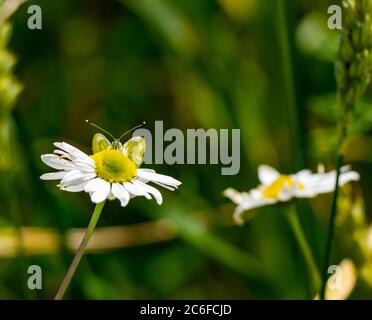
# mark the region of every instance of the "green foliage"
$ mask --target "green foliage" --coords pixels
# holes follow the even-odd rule
[[[313,169],[321,162],[331,169],[337,141],[336,125],[337,117],[336,86],[333,66],[339,33],[323,29],[327,21],[326,9],[333,1],[283,1],[282,13],[269,1],[247,0],[178,0],[148,0],[54,1],[38,0],[43,12],[43,29],[31,31],[27,27],[26,3],[10,18],[13,29],[7,24],[0,25],[0,163],[8,172],[14,166],[22,168],[15,184],[0,187],[0,197],[9,202],[0,202],[0,299],[52,298],[71,260],[71,249],[61,240],[54,252],[12,257],[3,252],[1,228],[18,225],[9,208],[21,214],[19,226],[51,228],[59,235],[67,235],[71,228],[86,228],[93,208],[86,193],[62,193],[51,183],[40,182],[39,176],[47,170],[40,160],[40,154],[51,152],[52,142],[66,140],[90,154],[92,138],[96,131],[84,124],[86,118],[109,130],[116,136],[144,120],[151,131],[155,120],[164,120],[165,128],[241,128],[241,170],[238,176],[221,176],[219,166],[157,165],[157,171],[177,177],[184,185],[175,193],[164,191],[164,207],[142,198],[132,202],[124,209],[115,202],[107,202],[97,227],[135,226],[161,219],[166,219],[166,238],[162,228],[122,236],[130,244],[109,249],[110,239],[103,239],[101,244],[107,248],[89,253],[84,257],[66,297],[73,299],[117,299],[176,298],[235,299],[268,298],[272,299],[313,298],[305,263],[280,206],[258,209],[255,218],[242,227],[233,226],[232,209],[221,195],[225,188],[232,186],[245,191],[257,184],[257,165],[264,163],[276,166],[283,172],[293,172],[293,156],[304,159],[302,166]],[[366,231],[370,222],[371,149],[372,143],[371,96],[367,94],[366,98],[355,106],[357,115],[350,131],[352,143],[347,154],[362,176],[361,193],[364,200],[363,221],[354,221],[347,209],[340,217],[340,230],[347,230],[349,235],[339,232],[335,258],[337,262],[347,257],[364,262],[356,264],[364,275],[355,296],[369,299],[371,285],[369,264],[359,256],[372,255],[361,246],[360,230]],[[326,219],[330,206],[330,197],[324,196],[299,203],[300,223],[319,265],[323,255]],[[26,286],[25,265],[40,264],[44,277],[44,290],[32,293]],[[20,156],[4,165],[6,153],[16,151]],[[164,240],[146,242],[148,236],[154,234]],[[345,199],[353,199],[355,190],[350,190]],[[354,242],[345,247],[343,239]],[[17,103],[21,86],[25,87]]]

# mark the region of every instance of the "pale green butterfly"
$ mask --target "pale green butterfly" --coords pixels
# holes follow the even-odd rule
[[[97,125],[86,120],[87,123],[95,127],[105,133],[109,135],[114,141],[110,142],[103,133],[96,133],[93,137],[92,142],[92,146],[93,154],[109,149],[113,149],[121,151],[125,155],[138,167],[142,164],[146,146],[144,138],[139,136],[134,137],[127,141],[124,145],[121,143],[121,139],[127,134],[146,124],[145,122],[129,130],[123,134],[118,138],[116,138],[110,133],[106,130],[102,128]]]

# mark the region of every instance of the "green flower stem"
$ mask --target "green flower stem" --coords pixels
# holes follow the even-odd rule
[[[74,275],[82,257],[84,253],[88,243],[93,233],[101,213],[105,203],[104,201],[98,204],[97,204],[95,208],[89,224],[85,234],[81,243],[61,284],[54,299],[55,300],[61,300],[63,297],[70,283],[72,278]]]
[[[318,267],[304,233],[301,227],[298,215],[292,204],[286,211],[286,215],[289,223],[294,233],[295,237],[302,252],[304,256],[305,261],[309,269],[310,273],[311,281],[314,291],[316,291],[320,288],[321,280],[320,273]]]
[[[343,156],[340,150],[337,155],[336,162],[336,179],[334,193],[332,202],[331,211],[328,227],[328,233],[325,252],[323,268],[322,273],[322,284],[320,294],[320,299],[323,300],[325,299],[325,294],[326,286],[328,278],[328,267],[330,262],[332,245],[333,240],[335,223],[337,214],[337,202],[339,191],[339,181],[343,160]],[[341,148],[346,137],[346,131],[343,130],[343,132],[341,135],[339,147]]]

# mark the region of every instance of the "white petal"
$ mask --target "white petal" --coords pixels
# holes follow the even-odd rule
[[[93,179],[95,176],[95,174],[91,173],[82,173],[81,171],[77,170],[73,170],[69,172],[68,172],[65,176],[61,181],[61,185],[65,187],[75,185],[79,185],[86,181]]]
[[[246,211],[263,206],[276,203],[279,201],[276,199],[271,199],[265,198],[261,196],[257,198],[257,193],[253,196],[252,192],[249,193],[242,193],[240,194],[242,197],[235,211],[233,216],[234,220],[237,224],[242,224],[244,221],[242,217],[243,213]],[[246,219],[252,218],[254,214],[252,214],[248,216],[247,215]]]
[[[61,187],[61,190],[71,192],[79,192],[84,191],[84,188],[86,184],[86,182],[83,183],[79,185],[69,186],[65,187]]]
[[[342,172],[340,173],[346,172],[351,170],[351,166],[349,165],[344,165],[346,166],[342,166],[340,170]]]
[[[155,173],[156,171],[154,169],[146,168],[142,168],[139,170],[144,171],[151,172]]]
[[[58,149],[56,149],[52,152],[57,155],[58,155],[58,156],[68,160],[72,160],[70,156],[70,155],[63,151]]]
[[[123,184],[123,185],[127,191],[131,194],[135,196],[144,196],[148,199],[151,199],[151,196],[141,187],[130,182],[127,182]]]
[[[247,215],[246,213],[243,220],[243,214],[248,210],[242,205],[238,205],[240,206],[237,206],[234,212],[233,217],[234,222],[239,225],[243,225],[245,221],[246,221],[254,217],[255,216],[255,212],[253,212]]]
[[[181,183],[181,182],[169,176],[164,175],[155,173],[154,172],[150,172],[146,170],[138,169],[137,172],[137,176],[143,179],[145,179],[149,181],[157,182],[173,187],[178,187]]]
[[[278,198],[278,200],[282,202],[286,202],[290,200],[294,197],[294,193],[292,189],[285,186],[281,191],[277,198]]]
[[[161,205],[163,201],[163,199],[161,193],[155,188],[140,181],[134,181],[134,183],[138,184],[144,189],[151,195],[153,196],[153,197],[159,205]]]
[[[356,172],[352,171],[348,171],[350,172],[341,173],[339,180],[339,185],[342,186],[349,182],[354,181],[358,181],[360,179],[360,175]]]
[[[267,165],[260,165],[258,169],[258,176],[261,184],[266,185],[268,185],[275,181],[280,175],[280,173],[275,169]]]
[[[335,170],[327,173],[317,173],[307,177],[301,180],[304,187],[303,189],[298,188],[296,191],[296,196],[301,197],[313,197],[319,194],[333,192],[335,188],[336,178],[336,174]],[[347,183],[353,181],[357,181],[361,178],[358,173],[353,171],[347,171],[350,167],[346,166],[341,169],[342,173],[340,174],[339,183],[341,187]]]
[[[300,171],[296,174],[291,176],[291,178],[295,181],[302,181],[300,182],[305,183],[307,179],[311,178],[313,175],[311,171],[312,170],[305,169]]]
[[[55,169],[60,170],[69,170],[73,169],[73,166],[70,161],[60,158],[58,155],[52,154],[41,155],[41,160],[47,165]]]
[[[76,153],[80,153],[81,151],[75,147],[65,142],[55,142],[54,145],[55,146],[60,149],[64,151],[69,154]]]
[[[333,192],[335,188],[336,178],[336,173],[335,171],[331,171],[331,172],[323,174],[318,174],[318,181],[315,182],[313,187],[317,192],[318,193],[326,193]],[[351,171],[347,172],[341,173],[339,180],[339,186],[342,186],[349,182],[353,181],[357,181],[360,178],[358,173]]]
[[[63,178],[66,175],[67,171],[58,171],[60,172],[55,172],[43,174],[40,178],[40,179],[45,180],[59,180]]]
[[[301,189],[297,189],[295,192],[295,196],[299,198],[312,198],[316,196],[317,196],[318,192],[313,188],[307,187],[305,187]]]
[[[74,160],[72,162],[75,168],[81,171],[89,173],[94,173],[95,171],[95,167],[92,163],[79,160]]]
[[[118,198],[120,202],[122,207],[124,207],[128,204],[130,197],[129,193],[128,192],[121,184],[115,183],[112,186],[112,194],[117,198]]]
[[[241,193],[232,188],[229,188],[224,191],[224,195],[230,199],[233,202],[238,205],[237,211],[237,215],[238,215],[244,211],[264,205],[268,202],[272,202],[272,199],[268,199],[264,198],[261,191],[257,189],[252,189],[249,193],[245,192],[241,192]]]
[[[161,183],[152,181],[152,183],[156,184],[157,185],[162,187],[171,191],[175,191],[175,188],[171,187]],[[149,181],[147,180],[140,179],[142,180],[139,180],[145,183],[146,183]]]
[[[87,192],[91,193],[97,191],[105,186],[106,182],[100,178],[95,178],[91,180],[85,185],[84,191]]]
[[[272,198],[263,198],[259,199],[256,199],[249,204],[250,205],[245,207],[247,208],[246,210],[254,208],[259,208],[257,207],[265,206],[271,204],[277,203],[278,201],[278,199]]]
[[[237,206],[234,212],[233,216],[233,220],[234,220],[236,224],[241,225],[245,224],[242,216],[245,210],[241,205]]]
[[[236,204],[240,204],[243,200],[243,194],[232,188],[227,188],[223,193],[224,196],[228,198],[233,202]]]
[[[98,190],[95,191],[90,194],[92,202],[95,203],[99,203],[107,199],[110,194],[111,190],[111,184],[107,182],[102,180],[105,183],[102,183]]]
[[[83,152],[69,144],[64,142],[55,142],[54,145],[59,148],[68,153],[73,159],[74,161],[74,158],[79,158],[87,162],[94,163],[94,160],[87,155]]]
[[[151,181],[151,182],[155,184],[171,191],[176,191],[174,190],[178,187],[172,187],[159,182],[153,181]],[[135,180],[140,181],[144,183],[146,184],[150,181],[147,179],[144,179],[137,176],[137,179]],[[154,170],[146,169],[140,169],[143,170],[148,170],[150,172],[155,172]]]

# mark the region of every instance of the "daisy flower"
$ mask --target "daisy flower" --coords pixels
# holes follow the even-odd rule
[[[81,260],[100,216],[106,200],[118,199],[122,207],[126,206],[131,198],[142,196],[148,199],[155,199],[159,206],[163,201],[161,193],[149,183],[158,185],[173,191],[182,183],[169,176],[159,174],[149,169],[140,169],[145,151],[145,140],[141,137],[134,137],[124,144],[120,142],[123,136],[139,127],[134,128],[123,134],[120,138],[116,139],[108,132],[94,124],[90,124],[113,137],[112,143],[103,134],[99,133],[94,135],[92,144],[93,154],[88,155],[70,144],[63,142],[53,143],[56,148],[53,154],[42,155],[41,159],[44,163],[57,171],[41,175],[42,180],[60,180],[58,186],[61,190],[71,192],[79,192],[84,191],[90,194],[91,201],[96,205],[86,232],[54,299],[58,300],[62,299]]]
[[[90,194],[91,201],[97,204],[107,199],[118,199],[122,207],[126,206],[131,198],[142,196],[148,199],[154,198],[158,204],[162,204],[162,195],[158,190],[149,184],[150,183],[166,188],[173,191],[181,184],[181,182],[169,176],[156,173],[155,170],[138,168],[142,162],[145,147],[145,143],[143,137],[134,137],[123,145],[116,139],[112,144],[101,134],[96,134],[93,140],[93,155],[88,155],[68,143],[62,142],[54,142],[56,149],[53,154],[46,154],[41,156],[41,160],[50,167],[59,171],[43,174],[40,178],[44,180],[60,180],[58,186],[61,190],[71,192],[79,192],[84,191]]]
[[[234,220],[239,224],[243,224],[242,214],[246,211],[255,208],[280,202],[285,202],[295,198],[312,198],[320,194],[333,192],[336,182],[336,171],[333,171],[325,173],[324,170],[319,169],[317,173],[313,173],[309,170],[304,170],[292,175],[285,175],[281,174],[275,169],[266,165],[261,165],[258,169],[258,174],[260,185],[248,192],[239,192],[231,188],[225,190],[224,195],[237,205],[234,215]],[[339,180],[339,187],[351,181],[356,181],[360,178],[357,172],[351,171],[349,166],[346,166],[341,169],[341,174]]]

